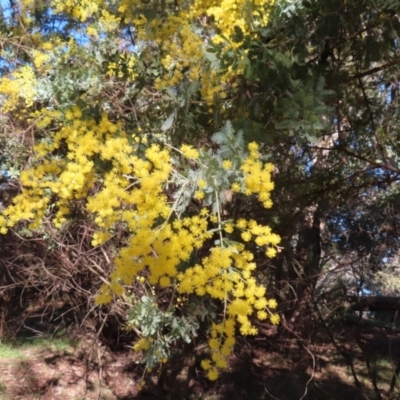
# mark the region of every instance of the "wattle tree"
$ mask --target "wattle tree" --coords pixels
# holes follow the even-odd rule
[[[189,312],[192,302],[204,297],[219,307],[217,314],[210,309],[205,329],[209,336],[210,357],[203,360],[202,365],[210,379],[217,379],[219,370],[226,368],[238,331],[245,336],[258,334],[252,317],[278,324],[277,301],[266,297],[266,287],[255,278],[256,267],[251,242],[271,258],[276,255],[280,239],[268,226],[250,218],[230,216],[226,206],[237,196],[256,198],[265,209],[271,207],[273,165],[266,160],[258,143],[244,139],[242,131],[234,128],[224,112],[229,115],[239,86],[246,83],[244,73],[248,64],[248,36],[267,26],[273,4],[240,2],[152,3],[124,1],[57,1],[43,2],[21,1],[3,13],[3,25],[10,33],[3,43],[3,72],[0,85],[2,115],[18,127],[26,126],[31,139],[22,168],[15,172],[21,189],[0,213],[0,233],[23,226],[33,234],[39,234],[47,224],[62,232],[78,216],[92,226],[92,246],[99,248],[119,234],[113,259],[115,269],[109,277],[104,277],[94,302],[99,306],[120,299],[129,304],[128,328],[134,329],[141,337],[134,348],[145,352],[147,368],[166,361],[176,340],[190,341],[199,328],[199,322]],[[140,287],[128,292],[134,283]],[[214,112],[222,116],[220,120],[214,118]]]

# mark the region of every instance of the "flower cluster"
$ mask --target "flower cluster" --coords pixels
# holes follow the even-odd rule
[[[258,144],[254,142],[249,144],[250,155],[243,164],[241,168],[246,174],[245,181],[246,188],[245,193],[249,195],[254,193],[259,195],[259,200],[262,201],[265,208],[269,208],[272,206],[272,202],[270,198],[270,193],[274,187],[273,183],[271,180],[271,173],[274,168],[272,164],[268,163],[263,164],[259,159]]]
[[[279,322],[279,315],[270,311],[276,307],[275,299],[268,300],[265,298],[266,290],[264,286],[258,285],[252,274],[256,267],[253,258],[253,254],[245,250],[245,245],[240,244],[229,247],[215,247],[211,249],[210,256],[203,258],[202,263],[189,268],[178,276],[179,285],[178,292],[186,294],[194,293],[199,296],[208,295],[223,302],[225,306],[224,316],[225,320],[220,324],[214,324],[211,333],[209,344],[212,354],[211,359],[204,361],[203,366],[207,371],[210,379],[217,379],[219,369],[225,368],[235,343],[235,329],[238,324],[241,335],[254,335],[258,332],[256,327],[251,322],[250,318],[255,312],[259,320],[269,319],[275,324]],[[272,242],[279,242],[277,235],[268,239]]]
[[[37,78],[36,77],[33,68],[27,65],[14,72],[9,76],[3,77],[0,81],[0,96],[2,97],[1,106],[3,112],[7,112],[13,109],[17,106],[20,99],[24,99],[25,105],[28,107],[32,106],[36,93]]]

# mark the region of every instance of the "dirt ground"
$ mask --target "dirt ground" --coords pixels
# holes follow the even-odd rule
[[[346,359],[333,344],[323,340],[301,349],[296,345],[290,346],[287,341],[279,344],[280,339],[259,337],[251,340],[242,340],[239,344],[230,369],[215,383],[209,383],[196,362],[191,366],[184,391],[176,391],[174,380],[183,369],[170,367],[169,374],[160,375],[156,373],[146,375],[144,388],[140,391],[143,369],[137,355],[128,349],[118,352],[109,350],[90,337],[83,337],[62,349],[52,346],[28,346],[20,348],[17,356],[8,357],[0,354],[0,400],[31,400],[35,399],[52,400],[126,400],[133,399],[154,400],[158,399],[221,400],[352,400],[379,399],[378,392],[374,389],[371,378],[374,373],[381,400],[400,399],[400,395],[396,388],[389,394],[390,384],[395,366],[394,360],[400,358],[400,334],[371,328],[361,332],[357,343],[350,328],[341,341],[346,344],[344,352],[351,355],[354,369],[359,383],[358,387]]]
[[[0,358],[0,399],[9,400],[19,399],[24,400],[38,399],[47,400],[92,400],[96,399],[113,400],[138,399],[138,387],[141,377],[136,371],[140,367],[133,352],[111,352],[104,347],[91,342],[90,338],[86,338],[74,346],[70,346],[62,350],[57,349],[51,346],[47,348],[31,346],[21,349],[19,357]]]

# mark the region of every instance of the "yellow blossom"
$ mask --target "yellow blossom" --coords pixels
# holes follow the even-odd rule
[[[275,309],[277,307],[277,303],[275,299],[272,299],[268,300],[268,307],[271,309]]]
[[[194,159],[198,159],[199,155],[199,152],[191,146],[187,145],[182,145],[180,149],[184,156],[188,158]]]
[[[234,229],[234,225],[231,223],[226,223],[224,227],[225,232],[230,233],[232,233]]]
[[[235,182],[234,182],[231,187],[231,189],[235,192],[239,192],[241,191],[241,187],[239,183]]]
[[[270,317],[270,319],[271,323],[275,325],[279,324],[280,320],[280,318],[279,314],[272,314]]]
[[[223,168],[226,170],[230,170],[232,167],[232,162],[229,160],[224,160],[222,163]]]
[[[197,185],[199,189],[204,189],[207,185],[207,181],[204,179],[200,179],[197,181]]]
[[[205,195],[203,191],[196,191],[194,194],[194,198],[198,200],[200,200],[204,199]]]

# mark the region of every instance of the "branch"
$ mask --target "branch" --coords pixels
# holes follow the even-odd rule
[[[392,61],[382,65],[363,72],[358,73],[352,76],[347,80],[345,81],[346,83],[363,78],[364,77],[369,76],[374,74],[385,70],[400,63],[400,59],[396,59]]]
[[[362,161],[364,161],[372,165],[372,166],[393,172],[397,174],[400,174],[400,169],[388,163],[373,161],[365,157],[352,152],[343,146],[339,145],[341,146],[336,147],[341,150],[347,154]]]
[[[377,296],[361,297],[353,296],[349,296],[345,299],[352,304],[351,309],[358,311],[395,311],[400,310],[400,297]]]

